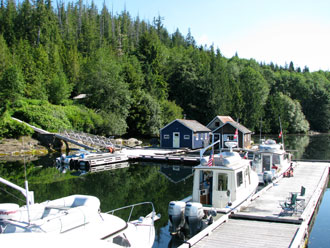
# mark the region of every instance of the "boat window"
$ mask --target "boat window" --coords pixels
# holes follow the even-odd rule
[[[270,171],[271,166],[270,163],[270,156],[268,155],[266,156],[265,154],[262,158],[263,171]]]
[[[243,183],[243,172],[241,171],[236,174],[237,182],[237,187],[240,187]]]
[[[130,243],[129,242],[126,237],[122,236],[123,235],[119,235],[114,238],[113,239],[113,243],[114,243],[120,246],[125,247],[131,247]]]
[[[255,163],[256,162],[261,160],[261,154],[255,154],[254,159]]]
[[[29,232],[29,230],[23,227],[8,223],[9,224],[0,225],[1,226],[0,231],[0,233],[18,233]]]
[[[280,155],[278,154],[274,154],[273,157],[273,165],[277,165],[280,164]]]
[[[218,183],[217,190],[220,191],[227,191],[228,189],[228,175],[223,173],[218,173]]]
[[[245,169],[245,177],[248,181],[249,184],[251,184],[250,175],[250,167],[247,167],[246,171]]]

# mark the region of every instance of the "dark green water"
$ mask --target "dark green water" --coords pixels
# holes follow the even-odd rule
[[[33,161],[26,161],[25,163],[30,190],[35,191],[35,201],[38,202],[49,200],[73,194],[85,194],[97,196],[101,202],[101,210],[105,211],[127,205],[144,201],[153,201],[156,211],[162,215],[161,219],[156,222],[156,239],[153,247],[176,247],[175,243],[171,242],[171,237],[168,232],[168,222],[167,211],[168,203],[172,200],[180,200],[191,194],[193,179],[191,166],[176,166],[164,164],[146,163],[132,163],[126,164],[124,168],[108,171],[87,174],[80,176],[69,173],[64,174],[59,172],[54,166],[55,157],[59,154],[55,154]],[[330,160],[330,135],[304,136],[292,136],[286,136],[285,143],[286,149],[292,151],[295,159],[313,159]],[[330,237],[329,233],[330,227],[330,190],[326,190],[312,229],[308,247],[329,247],[330,241]],[[4,178],[22,186],[24,182],[24,162],[0,162],[0,175]],[[1,185],[0,186],[0,202],[16,202],[20,204],[25,204],[21,201],[15,197],[23,198],[19,194]],[[13,196],[2,190],[13,192]]]

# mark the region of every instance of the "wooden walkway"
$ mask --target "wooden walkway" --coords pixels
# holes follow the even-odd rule
[[[211,248],[218,247],[225,248],[252,247],[250,248],[260,247],[264,248],[277,247],[289,247],[292,239],[299,228],[299,225],[291,224],[270,222],[229,219],[226,223],[220,226],[208,236],[203,239],[192,247]]]
[[[276,183],[257,193],[253,201],[246,207],[235,213],[230,214],[227,219],[219,220],[221,222],[212,224],[217,228],[209,226],[200,233],[196,235],[185,244],[181,245],[180,248],[192,246],[197,248],[222,247],[303,247],[305,240],[308,236],[308,226],[319,200],[328,181],[329,169],[330,163],[308,162],[298,162],[294,170],[294,177],[286,178],[282,178]],[[285,200],[290,194],[290,192],[300,192],[301,186],[306,187],[305,205],[296,212],[284,212],[280,206],[280,202]]]

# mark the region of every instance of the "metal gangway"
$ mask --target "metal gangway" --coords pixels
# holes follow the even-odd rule
[[[51,133],[47,131],[29,124],[16,118],[12,117],[12,119],[28,126],[38,133],[46,135],[53,135],[57,138],[74,144],[82,147],[86,149],[89,149],[94,150],[98,147],[99,148],[115,148],[115,146],[112,141],[114,137],[108,137],[110,138],[84,133],[71,130],[64,130],[58,133]]]
[[[79,132],[71,130],[64,130],[57,134],[59,135],[59,136],[67,138],[68,140],[72,140],[94,147],[110,148],[109,147],[113,148],[115,147],[112,141],[113,141],[113,137],[109,137],[109,138],[102,136],[95,135],[82,132]]]

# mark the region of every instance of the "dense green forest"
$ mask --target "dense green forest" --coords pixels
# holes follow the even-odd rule
[[[217,115],[229,115],[253,131],[258,131],[261,125],[264,133],[279,133],[279,116],[285,133],[304,133],[310,130],[326,132],[330,129],[330,73],[326,71],[310,72],[308,68],[295,68],[293,62],[284,66],[260,63],[252,59],[243,59],[236,55],[231,58],[224,58],[220,49],[198,45],[190,32],[184,37],[179,30],[170,35],[163,24],[164,17],[159,16],[150,21],[131,17],[127,11],[114,14],[105,6],[100,10],[92,3],[86,6],[82,0],[72,3],[64,4],[61,0],[54,3],[50,0],[23,0],[17,5],[15,0],[1,0],[0,13],[0,137],[16,137],[23,134],[30,134],[30,130],[11,120],[10,115],[50,131],[58,131],[62,129],[74,129],[104,135],[157,136],[160,128],[174,119],[181,118],[194,119],[205,125]],[[77,99],[73,98],[83,94],[85,98]]]

